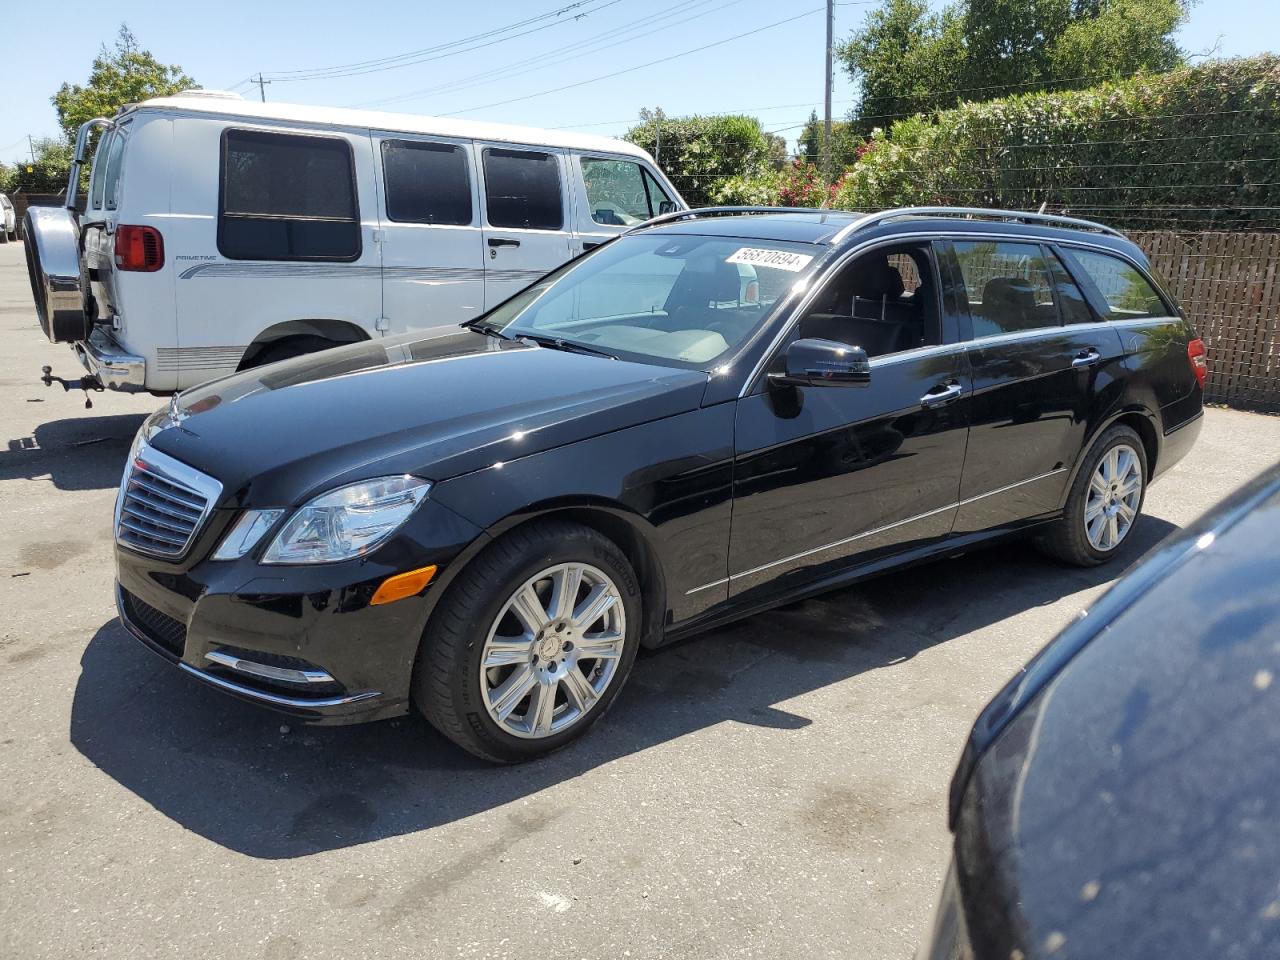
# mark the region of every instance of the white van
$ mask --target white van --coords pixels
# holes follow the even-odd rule
[[[602,137],[468,121],[243,100],[234,94],[194,91],[126,107],[115,118],[90,121],[79,134],[76,157],[82,162],[91,129],[105,128],[94,157],[85,212],[75,217],[78,165],[72,172],[66,208],[31,208],[28,262],[41,321],[51,340],[71,343],[89,373],[80,386],[166,393],[245,368],[324,348],[410,329],[456,324],[478,315],[570,258],[655,215],[686,208],[684,202],[647,153],[630,143]]]

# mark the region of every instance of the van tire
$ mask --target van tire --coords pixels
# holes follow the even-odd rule
[[[271,343],[260,351],[244,369],[251,369],[339,346],[340,344],[326,338],[312,335],[288,336]]]

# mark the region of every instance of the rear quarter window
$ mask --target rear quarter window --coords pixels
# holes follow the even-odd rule
[[[1065,253],[1096,288],[1107,308],[1106,320],[1139,319],[1170,316],[1170,312],[1160,296],[1139,270],[1121,258],[1093,251],[1071,249]]]
[[[231,129],[223,133],[222,178],[219,207],[218,248],[229,259],[354,261],[361,253],[361,238],[351,148],[345,140],[338,138]]]

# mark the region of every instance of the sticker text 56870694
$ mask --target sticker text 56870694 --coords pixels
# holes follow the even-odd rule
[[[793,272],[799,272],[812,261],[813,256],[786,251],[745,247],[739,249],[726,259],[726,263],[744,264]]]

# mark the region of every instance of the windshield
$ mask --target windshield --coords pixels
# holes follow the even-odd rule
[[[621,238],[595,253],[546,277],[495,309],[477,325],[510,336],[530,336],[586,346],[611,355],[692,368],[705,368],[752,335],[822,251],[811,244],[725,237],[644,234]]]

